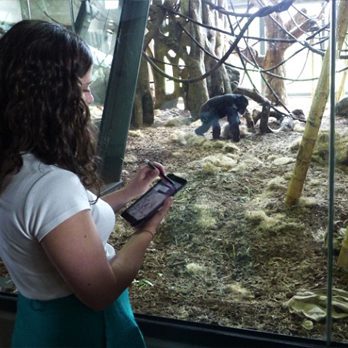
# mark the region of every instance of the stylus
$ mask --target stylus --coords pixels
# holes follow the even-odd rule
[[[166,175],[165,174],[162,168],[163,167],[156,166],[154,163],[147,159],[144,160],[144,161],[147,165],[153,169],[158,169],[160,173],[160,177],[165,180],[168,181],[175,189],[175,182],[172,180]]]

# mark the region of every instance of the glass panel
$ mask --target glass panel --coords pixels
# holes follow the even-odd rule
[[[92,0],[87,7],[86,14],[82,20],[82,26],[80,34],[83,39],[88,43],[92,50],[94,57],[93,80],[91,87],[94,98],[94,103],[90,108],[93,117],[100,119],[102,115],[111,66],[120,19],[122,4],[119,0]]]
[[[92,50],[94,57],[94,61],[93,82],[91,87],[94,97],[94,103],[91,107],[91,112],[93,117],[99,119],[102,114],[111,65],[119,26],[122,4],[119,0],[62,0],[58,1],[54,0],[0,0],[0,28],[6,31],[11,25],[20,20],[26,18],[39,19],[57,22],[62,24],[69,28],[73,28],[72,24],[74,21],[78,33],[89,45]]]
[[[248,328],[287,335],[321,339],[326,338],[327,256],[326,236],[328,227],[328,153],[329,107],[325,108],[318,138],[299,203],[289,208],[284,203],[304,129],[305,123],[298,120],[286,131],[276,119],[269,119],[269,126],[279,132],[259,135],[259,122],[253,132],[246,127],[246,119],[242,118],[240,128],[246,130],[238,144],[225,139],[211,141],[212,135],[208,131],[202,139],[193,132],[202,122],[195,120],[193,103],[187,96],[193,88],[198,95],[199,84],[180,85],[175,95],[175,87],[168,77],[158,72],[158,68],[181,79],[199,77],[199,72],[187,55],[197,49],[197,44],[191,44],[188,36],[174,24],[174,16],[156,22],[156,6],[150,8],[149,34],[155,25],[160,26],[163,43],[155,37],[146,48],[147,55],[154,58],[152,64],[143,64],[141,91],[149,90],[155,106],[154,121],[151,127],[134,127],[129,136],[125,158],[125,168],[130,175],[145,158],[162,162],[169,171],[188,178],[188,186],[177,195],[171,211],[146,258],[145,264],[132,288],[133,303],[136,311],[140,313],[239,328]],[[315,50],[304,49],[302,40],[311,34],[306,34],[289,46],[284,55],[285,87],[287,94],[287,107],[290,112],[300,108],[308,118],[323,63],[323,55],[328,46],[328,31],[324,30],[308,40]],[[249,45],[259,52],[260,63],[268,47],[268,43],[250,39],[266,33],[264,19],[254,23],[246,33]],[[323,15],[311,33],[329,24],[329,8],[317,1],[301,1],[301,6],[310,18],[322,11]],[[345,175],[341,172],[339,197],[342,206],[337,222],[342,227],[346,225]],[[235,53],[227,62],[240,68],[240,87],[253,88],[238,57]],[[256,67],[249,63],[246,67],[251,70],[251,80],[261,92],[264,86]],[[337,320],[337,341],[348,339],[345,320]],[[222,35],[219,42],[224,49],[219,58],[229,48],[235,36]],[[299,23],[294,18],[297,9],[291,8],[289,13],[282,14],[283,23]],[[214,36],[211,30],[202,27],[193,35],[198,41],[200,34],[205,40]],[[256,116],[261,110],[261,105],[249,99],[249,111]],[[127,236],[131,231],[127,225],[119,220],[118,229]],[[244,13],[246,1],[243,6],[237,6],[233,11]],[[237,35],[241,28],[233,21],[233,27]],[[214,64],[207,64],[201,73],[208,71]],[[343,275],[337,283],[344,290]],[[142,107],[140,99],[146,95],[138,92],[137,99]],[[217,14],[211,7],[207,7],[212,17]],[[220,14],[218,23],[222,25],[225,17]],[[245,48],[247,42],[241,39],[240,48]],[[314,315],[307,310],[309,306],[317,311]],[[175,19],[185,13],[181,7]],[[146,111],[139,111],[145,122]],[[230,31],[228,24],[222,29]],[[222,129],[227,122],[221,122]],[[184,28],[190,31],[193,26]]]
[[[69,27],[73,26],[72,25],[72,12],[70,6],[70,1],[65,0],[60,2],[49,0],[22,0],[20,1],[23,19],[27,18],[44,20],[57,22]]]
[[[1,29],[6,30],[8,29],[8,26],[12,24],[21,20],[22,19],[20,2],[19,1],[7,0],[1,0],[0,3],[0,17]]]

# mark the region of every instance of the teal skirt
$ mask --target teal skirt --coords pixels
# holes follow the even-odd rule
[[[133,312],[129,300],[128,291],[126,289],[112,305],[101,311],[95,311],[87,307],[82,303],[73,295],[58,299],[46,301],[32,300],[20,295],[18,297],[17,311],[14,331],[12,338],[12,347],[26,347],[39,348],[64,347],[97,348],[101,347],[114,348],[144,348],[145,344],[142,334],[135,320]]]

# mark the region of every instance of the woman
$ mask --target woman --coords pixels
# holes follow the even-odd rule
[[[142,264],[146,250],[171,204],[171,199],[167,200],[161,210],[147,223],[139,229],[134,234],[116,255],[113,247],[106,242],[114,228],[115,219],[114,214],[130,200],[146,191],[159,173],[158,169],[151,169],[148,165],[141,168],[131,182],[123,189],[103,197],[97,195],[102,184],[97,174],[96,148],[87,104],[94,100],[89,87],[91,80],[92,58],[87,45],[78,37],[61,26],[43,21],[25,20],[14,25],[0,40],[0,222],[0,256],[7,268],[19,292],[17,314],[12,343],[14,347],[144,347],[143,338],[135,322],[129,302],[127,290]]]

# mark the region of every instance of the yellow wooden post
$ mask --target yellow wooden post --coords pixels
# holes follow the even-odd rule
[[[347,78],[348,71],[346,69],[342,74],[340,81],[339,86],[337,90],[335,98],[337,104],[340,100],[344,95],[345,91],[345,87]],[[346,60],[346,68],[348,68],[348,60]]]
[[[299,149],[294,170],[288,186],[285,202],[288,206],[292,206],[297,202],[301,195],[304,183],[310,163],[313,151],[315,145],[329,93],[330,52],[328,48],[324,57],[322,69],[310,110],[303,136]],[[348,25],[348,1],[344,0],[339,3],[337,26],[337,50],[341,50],[343,45]]]

